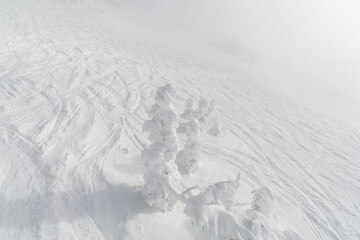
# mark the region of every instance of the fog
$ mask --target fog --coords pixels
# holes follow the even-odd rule
[[[158,19],[162,23],[185,30],[225,50],[230,54],[234,54],[246,61],[250,62],[264,73],[261,79],[262,83],[277,87],[295,97],[324,106],[325,110],[334,111],[340,110],[340,116],[355,120],[355,111],[359,116],[360,102],[360,44],[360,2],[356,0],[304,0],[300,1],[280,0],[157,0],[150,1],[140,0],[132,1],[118,0],[116,1],[131,5],[141,11],[136,13],[143,18],[144,16]]]

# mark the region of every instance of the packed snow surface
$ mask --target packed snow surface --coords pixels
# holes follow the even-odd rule
[[[360,132],[320,112],[307,108],[272,89],[260,86],[249,71],[224,67],[220,64],[191,56],[164,43],[127,22],[117,13],[127,1],[48,1],[2,0],[0,4],[0,239],[132,239],[227,239],[232,237],[242,239],[360,239]],[[176,183],[183,193],[182,199],[171,204],[172,210],[157,199],[149,199],[146,194],[156,189],[156,167],[145,164],[143,151],[151,146],[148,133],[143,132],[144,122],[148,121],[151,108],[157,101],[160,105],[158,88],[170,83],[176,94],[171,94],[171,106],[165,101],[159,114],[170,113],[156,118],[168,122],[168,133],[157,131],[150,123],[147,132],[158,134],[162,138],[171,137],[170,167],[176,176]],[[200,131],[201,121],[194,118],[176,140],[176,127],[181,132],[181,118],[189,120],[189,112],[196,114],[195,104],[204,100],[212,104],[216,103],[215,129],[205,136]],[[183,151],[175,160],[175,151]],[[177,161],[180,166],[181,178],[176,165]],[[154,202],[163,209],[148,203]]]

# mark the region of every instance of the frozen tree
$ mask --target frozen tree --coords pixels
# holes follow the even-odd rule
[[[180,175],[175,164],[170,162],[163,162],[157,164],[150,168],[145,171],[144,177],[145,183],[145,187],[142,192],[146,202],[150,205],[158,208],[163,211],[171,211],[173,207],[177,201],[177,197],[180,187],[181,176]]]
[[[172,104],[172,102],[175,97],[176,92],[174,88],[169,84],[157,89],[155,100],[155,104],[151,108],[149,112],[150,120],[145,121],[143,125],[143,132],[149,134],[148,138],[151,142],[150,146],[142,151],[142,156],[145,161],[146,166],[155,164],[160,162],[165,159],[170,161],[175,158],[175,156],[178,150],[178,142],[176,132],[178,125],[178,116]]]
[[[209,104],[207,111],[205,114],[207,117],[212,117],[214,115],[216,107],[216,103],[215,100],[212,100]]]
[[[144,174],[145,187],[142,193],[145,199],[148,204],[159,208],[164,211],[171,210],[176,201],[176,195],[179,190],[181,177],[175,163],[175,159],[178,149],[178,142],[176,132],[178,125],[178,116],[174,109],[172,102],[174,100],[176,91],[169,83],[157,90],[154,104],[149,112],[150,119],[145,122],[143,126],[143,132],[148,133],[148,138],[151,143],[148,148],[144,149],[142,152],[142,157],[144,160],[147,168]]]
[[[182,118],[190,121],[182,124],[181,129],[179,127],[178,132],[186,132],[187,137],[184,149],[179,152],[176,157],[176,163],[179,168],[180,174],[185,175],[183,174],[189,175],[194,172],[198,169],[203,137],[208,133],[214,136],[218,136],[220,132],[219,120],[215,110],[216,104],[214,100],[209,103],[205,98],[201,98],[195,111],[194,106],[194,101],[191,99],[188,100],[183,114],[180,114]]]
[[[220,135],[221,132],[220,127],[219,118],[216,111],[216,104],[215,100],[212,100],[209,105],[208,110],[205,116],[209,119],[209,126],[208,133],[213,136],[217,136]]]
[[[219,136],[221,133],[219,118],[217,114],[216,115],[215,114],[211,120],[212,124],[212,125],[210,129],[208,131],[209,134],[213,136]]]
[[[198,105],[197,109],[193,112],[193,116],[199,123],[202,136],[203,135],[205,135],[208,129],[208,119],[206,115],[209,107],[209,103],[208,102],[205,98],[201,98],[198,104]]]
[[[176,163],[179,169],[179,171],[182,175],[186,174],[188,175],[195,172],[197,169],[199,164],[200,154],[202,146],[202,137],[200,132],[200,128],[199,124],[197,120],[193,119],[187,127],[186,136],[187,134],[187,139],[185,144],[184,149],[179,152],[176,157]]]
[[[216,104],[215,100],[213,100],[209,103],[205,98],[203,98],[199,101],[197,109],[195,111],[194,110],[192,115],[194,119],[198,120],[201,128],[202,135],[209,134],[213,136],[219,136],[221,132],[220,127],[219,118],[216,111]]]
[[[192,120],[193,118],[193,113],[195,110],[194,105],[195,107],[195,103],[191,98],[187,100],[184,112],[179,116],[182,118],[188,120]]]
[[[205,116],[205,115],[207,112],[209,107],[209,103],[207,99],[205,98],[201,98],[198,104],[198,106],[196,110],[194,112],[194,116],[196,119],[200,119],[201,117]]]

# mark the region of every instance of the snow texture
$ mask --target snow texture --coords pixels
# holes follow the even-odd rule
[[[185,46],[193,37],[187,30],[165,25],[160,29],[150,28],[151,21],[141,21],[128,15],[144,16],[128,6],[140,2],[143,10],[157,1],[51,0],[1,0],[0,6],[0,240],[38,240],[42,239],[151,240],[165,239],[180,240],[218,239],[355,240],[360,239],[360,160],[360,131],[344,123],[342,115],[337,119],[321,109],[305,107],[301,101],[292,99],[285,90],[281,95],[267,76],[271,74],[251,63],[225,55],[203,39],[189,51],[176,44],[181,41]],[[176,165],[179,150],[193,154],[183,158],[185,163],[190,159],[200,160],[195,172],[181,176]],[[233,181],[223,181],[241,173],[241,185]],[[191,4],[200,3],[192,10],[197,11],[205,1],[182,1]],[[309,99],[316,99],[317,91],[305,91]],[[269,87],[264,87],[259,82],[267,81]],[[184,168],[195,169],[197,164],[190,165]],[[171,34],[161,34],[166,28]],[[177,114],[184,112],[179,121]],[[273,78],[283,77],[274,73]],[[187,128],[192,121],[193,129]],[[330,95],[338,103],[336,96]]]

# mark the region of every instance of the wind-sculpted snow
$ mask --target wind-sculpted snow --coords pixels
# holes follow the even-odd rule
[[[0,1],[0,178],[0,239],[168,239],[205,239],[205,236],[247,239],[360,239],[360,233],[360,187],[360,134],[354,129],[319,112],[306,108],[273,90],[259,86],[252,79],[257,78],[244,69],[229,70],[175,50],[160,41],[156,41],[132,27],[131,23],[117,19],[111,13],[116,6],[103,1],[102,8],[83,8],[54,1],[6,1]],[[188,112],[194,112],[201,132],[201,148],[197,171],[182,177],[172,163],[153,169],[148,180],[143,177],[148,170],[140,153],[163,136],[164,142],[154,153],[175,148],[174,132],[177,116],[152,109],[157,88],[169,82],[177,92],[172,101],[174,112],[183,114],[187,99],[192,98],[195,104],[188,104]],[[164,192],[160,187],[157,193],[166,195],[167,202],[158,209],[143,197],[145,182],[158,183],[152,176],[164,176],[164,171],[179,177],[160,179],[179,188],[180,193],[195,201],[189,205],[173,198],[177,193]],[[168,134],[153,133],[150,140],[142,131],[144,122],[153,118],[163,122]],[[231,196],[217,184],[233,178],[241,174],[240,184],[232,187]],[[211,188],[217,200],[197,203],[196,197],[206,195],[200,191]],[[178,131],[178,151],[184,149],[187,138],[185,131]],[[216,101],[215,115],[210,118],[204,110],[214,103],[202,98]],[[199,192],[183,193],[191,186],[199,186]],[[216,134],[209,130],[211,126],[220,127]],[[176,155],[172,153],[167,157],[174,163]],[[189,122],[190,118],[186,116],[179,123]],[[167,95],[162,95],[165,104],[160,107],[166,107]],[[172,206],[172,211],[162,212]]]

